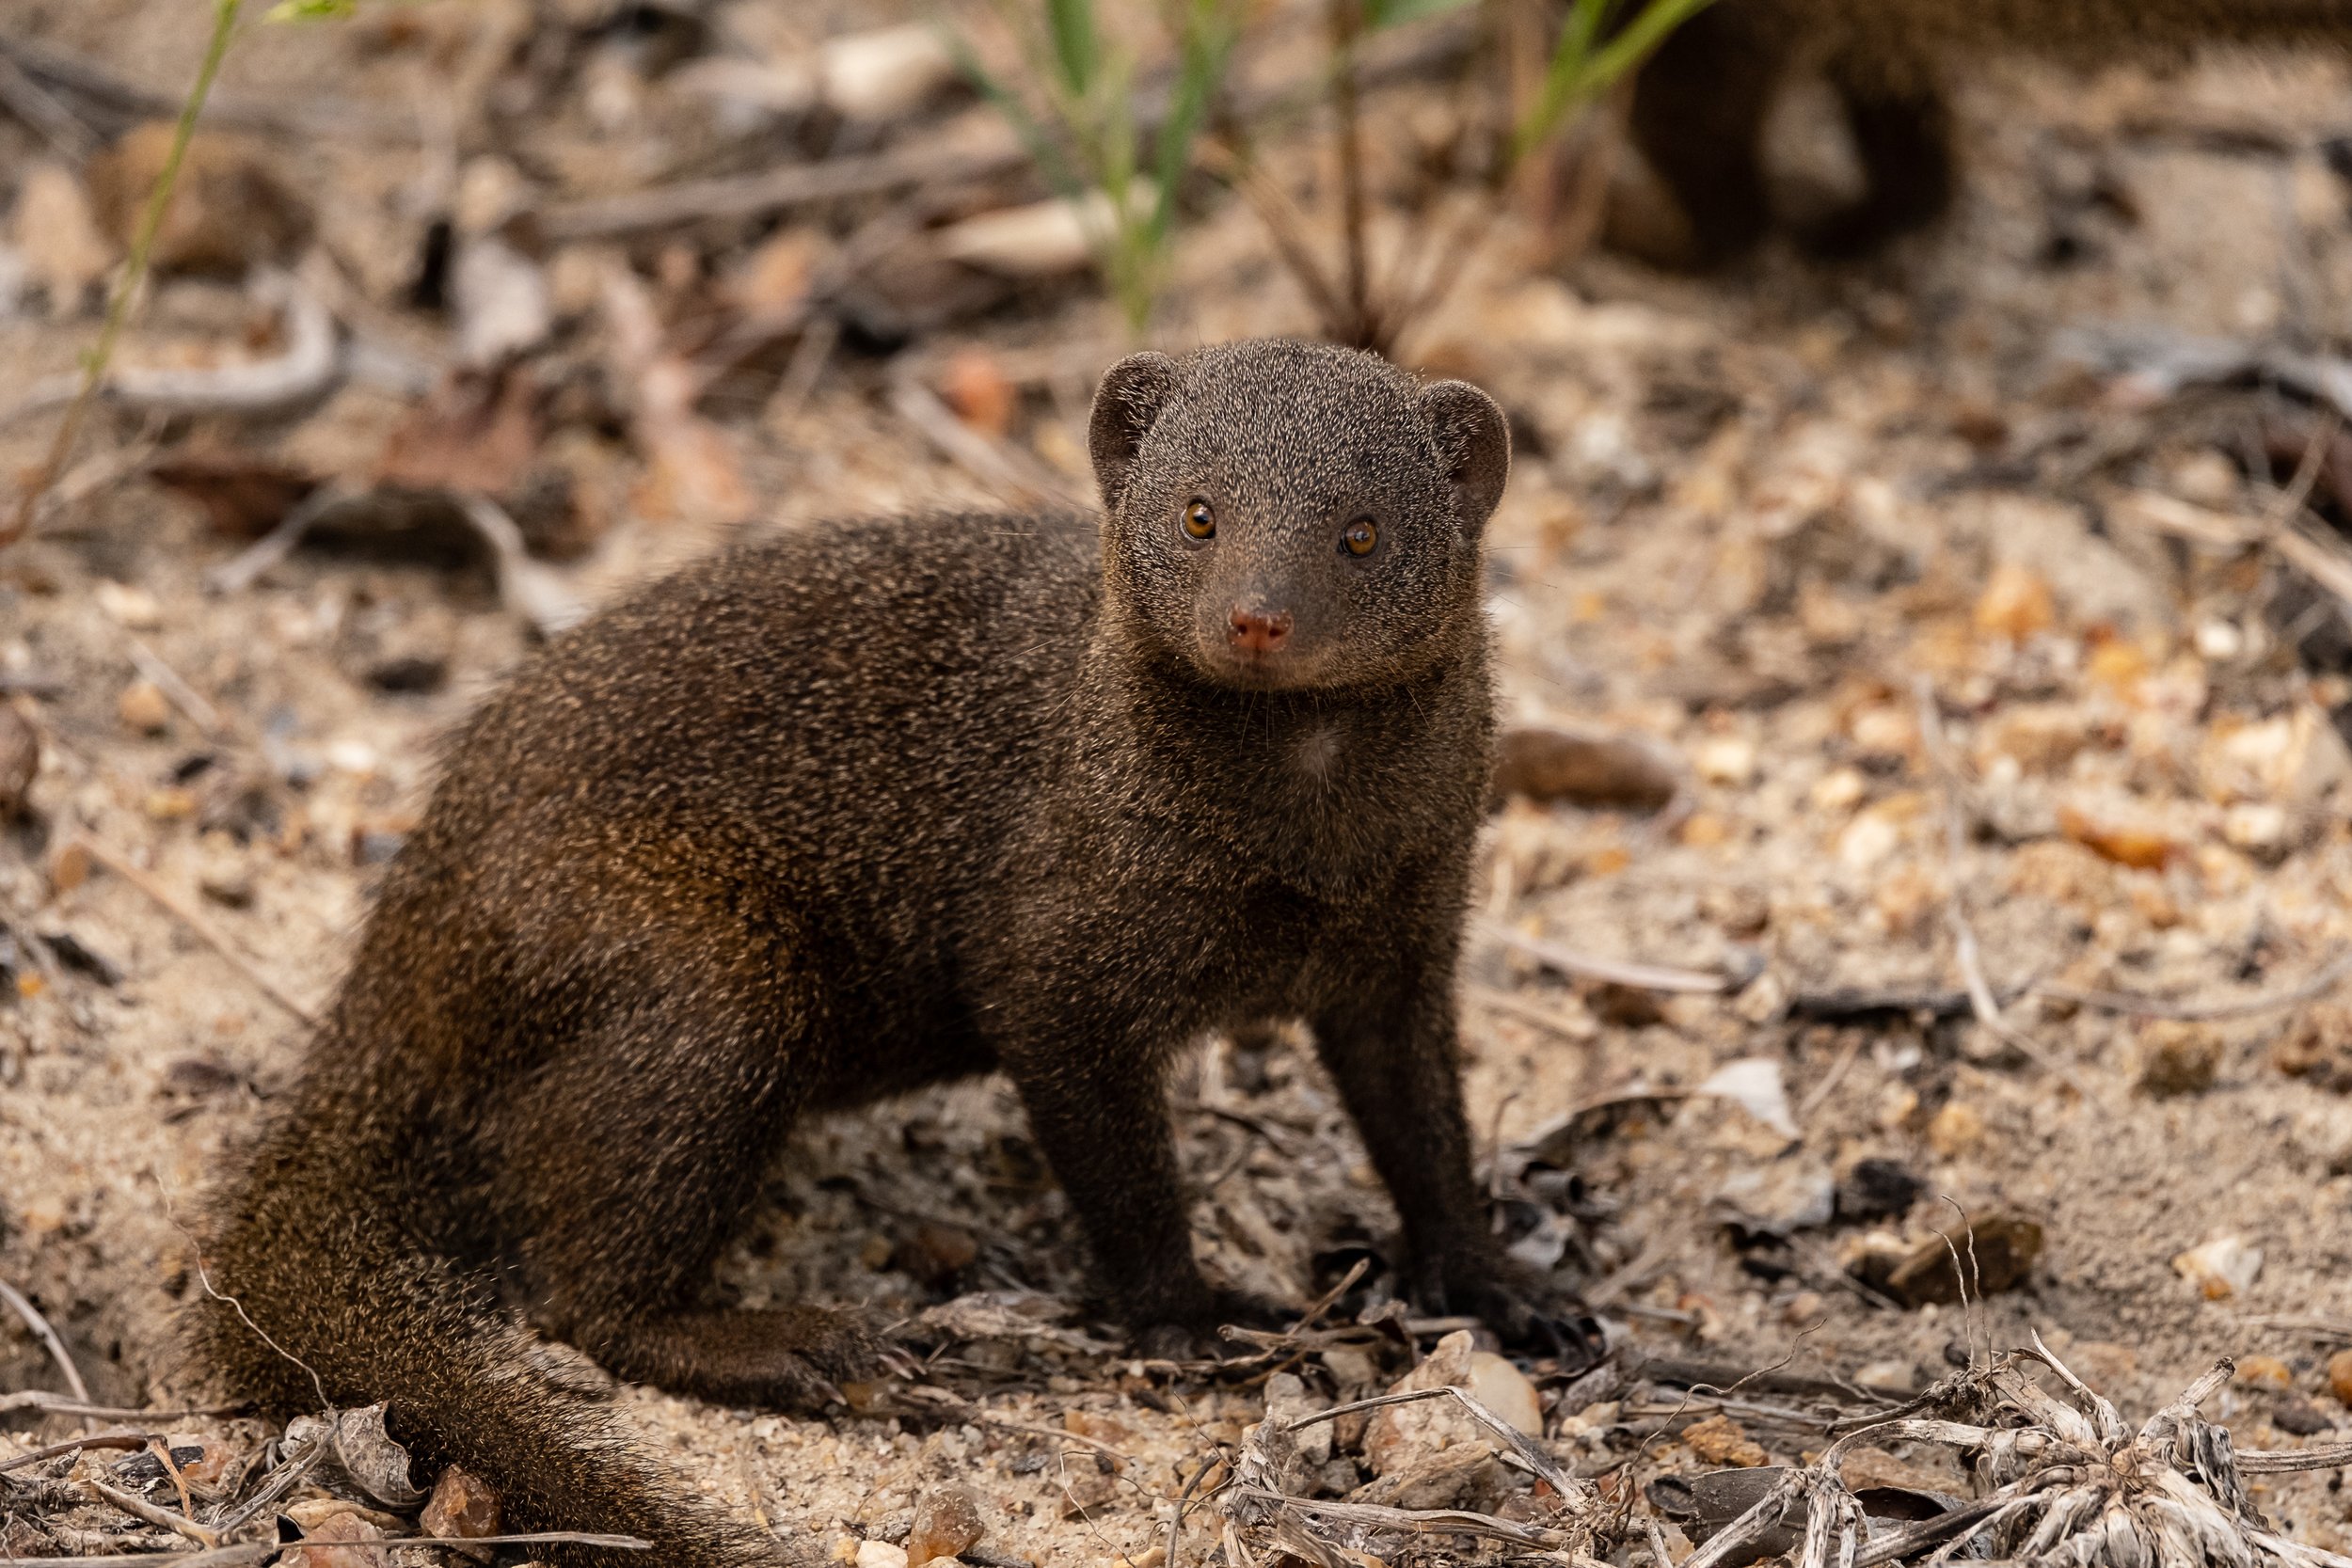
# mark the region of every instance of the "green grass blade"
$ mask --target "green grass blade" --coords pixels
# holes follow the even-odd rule
[[[1046,0],[1046,18],[1057,66],[1064,87],[1073,98],[1084,99],[1091,94],[1102,65],[1101,48],[1096,28],[1092,0]]]

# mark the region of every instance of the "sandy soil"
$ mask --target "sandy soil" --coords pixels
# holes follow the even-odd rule
[[[2284,634],[2328,621],[2288,568],[2152,531],[2134,491],[2256,518],[2285,469],[2244,456],[2262,421],[2303,419],[2278,392],[2244,386],[2132,403],[2064,357],[2068,330],[2118,326],[2325,341],[2352,300],[2352,220],[2320,143],[2341,127],[2346,71],[2308,60],[2080,79],[2004,65],[1963,95],[1971,177],[1956,220],[1868,269],[1824,275],[1781,254],[1704,285],[1595,257],[1560,277],[1528,273],[1498,241],[1406,356],[1493,388],[1518,425],[1522,459],[1494,532],[1495,616],[1511,717],[1641,735],[1692,771],[1692,798],[1669,820],[1515,800],[1496,818],[1480,920],[1597,953],[1704,968],[1760,955],[1764,975],[1738,996],[1645,998],[1582,989],[1487,938],[1469,967],[1465,1018],[1475,1123],[1509,1151],[1604,1098],[1663,1093],[1543,1145],[1576,1180],[1542,1221],[1641,1352],[1912,1385],[2034,1328],[2131,1414],[2146,1414],[2221,1354],[2262,1358],[2214,1403],[2242,1447],[2281,1447],[2352,1422],[2325,1366],[2352,1338],[2352,1016],[2323,1003],[2185,1025],[2029,994],[2009,1006],[2022,1047],[1960,1016],[1814,1022],[1789,1008],[1841,987],[1946,994],[1960,985],[1946,896],[1964,902],[1995,991],[2047,982],[2173,998],[2244,999],[2289,989],[2352,943],[2344,670]],[[366,902],[373,863],[421,804],[433,737],[528,647],[482,575],[305,553],[228,597],[200,584],[236,547],[172,493],[133,482],[0,561],[0,668],[47,742],[31,820],[0,839],[0,913],[23,931],[71,934],[119,978],[32,967],[0,1008],[0,1275],[41,1305],[103,1403],[193,1397],[168,1326],[194,1280],[175,1217],[298,1056],[295,1021],[122,876],[58,863],[78,833],[126,854],[297,999],[327,993]],[[626,1390],[619,1396],[707,1492],[822,1547],[900,1528],[924,1487],[962,1480],[984,1499],[990,1554],[1073,1565],[1146,1550],[1190,1466],[1260,1413],[1257,1388],[1167,1387],[1095,1355],[1030,1347],[962,1348],[938,1372],[1006,1423],[1084,1427],[1134,1457],[1106,1490],[1086,1451],[997,1424],[794,1419]],[[1001,1085],[981,1083],[806,1130],[721,1275],[745,1304],[805,1294],[903,1319],[965,1290],[1080,1291],[1073,1231]],[[1385,1230],[1385,1206],[1329,1089],[1301,1053],[1213,1042],[1178,1091],[1203,1252],[1233,1282],[1303,1301]],[[729,416],[767,527],[989,496],[890,412],[881,361],[845,351],[799,410]],[[333,136],[276,147],[387,334],[430,346],[442,328],[399,306],[422,154]],[[1027,396],[1015,437],[1050,467],[1078,452],[1085,381],[1122,348],[1112,315],[1076,285],[907,351],[925,368],[960,344],[1059,369]],[[1970,1309],[1891,1307],[1848,1272],[1872,1228],[1913,1242],[1959,1218],[2026,1216],[2046,1241],[2024,1285]],[[1248,211],[1222,201],[1185,235],[1159,343],[1311,328]],[[395,109],[413,100],[419,65],[373,33],[260,29],[223,79],[245,97],[332,92]],[[167,84],[197,52],[200,7],[13,4],[7,24]],[[281,424],[169,432],[330,467],[380,445],[406,401],[357,385]],[[631,515],[640,454],[608,441],[584,471],[617,522],[575,584],[595,597],[722,534]],[[1802,1212],[1865,1158],[1898,1162],[1923,1184],[1914,1209],[1864,1225]],[[2352,1550],[2338,1478],[2280,1481],[2259,1499],[2301,1540]],[[0,321],[0,356],[23,376],[69,366],[92,324],[29,311]],[[217,710],[212,730],[176,706],[151,734],[122,716],[143,646]],[[1779,1069],[1798,1135],[1692,1088],[1745,1057]],[[2175,1268],[2176,1255],[2229,1237],[2260,1253],[2260,1272],[2216,1297]],[[1551,1413],[1590,1474],[1633,1460],[1637,1440],[1565,1405]],[[437,690],[388,693],[368,673],[421,636],[449,667]],[[0,1322],[0,1389],[59,1386],[43,1351]],[[1806,1218],[1784,1239],[1740,1246],[1725,1202]],[[149,330],[219,308],[220,289],[183,283],[160,295]],[[975,1239],[972,1263],[925,1278],[926,1225]],[[1775,1460],[1820,1446],[1818,1432],[1749,1422]],[[1947,780],[1917,721],[1924,680],[1958,774]],[[47,424],[0,431],[0,466],[29,464]],[[1635,1480],[1702,1461],[1671,1440],[1635,1461]],[[36,143],[0,121],[0,169],[25,169]],[[15,1417],[0,1444],[43,1441],[69,1428]],[[1956,860],[1947,847],[1947,806],[1971,824]]]

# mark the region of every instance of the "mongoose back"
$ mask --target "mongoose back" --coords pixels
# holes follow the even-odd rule
[[[838,1381],[870,1374],[881,1347],[856,1318],[813,1306],[735,1311],[708,1306],[709,1271],[794,1118],[993,1069],[1008,1073],[1084,1231],[1105,1304],[1149,1345],[1177,1346],[1234,1310],[1196,1266],[1164,1092],[1170,1061],[1203,1032],[1279,1017],[1305,1018],[1400,1213],[1414,1296],[1518,1333],[1543,1321],[1484,1224],[1461,1104],[1452,982],[1492,730],[1479,539],[1508,472],[1508,428],[1490,399],[1459,381],[1422,385],[1369,354],[1257,341],[1120,361],[1102,383],[1089,427],[1104,516],[947,516],[831,525],[720,556],[653,586],[544,648],[455,735],[421,825],[393,863],[301,1077],[210,1208],[207,1261],[228,1306],[199,1304],[196,1348],[240,1392],[278,1412],[388,1400],[390,1428],[429,1465],[460,1463],[501,1491],[513,1528],[632,1531],[660,1543],[664,1564],[739,1561],[748,1549],[722,1520],[684,1512],[592,1401],[532,1373],[531,1323],[627,1377],[727,1402],[821,1407]]]
[[[1761,148],[1765,121],[1785,77],[1797,67],[1818,67],[1839,100],[1864,177],[1856,200],[1804,227],[1797,237],[1810,251],[1832,258],[1855,256],[1941,215],[1955,192],[1953,128],[1944,83],[1953,71],[1993,53],[2032,53],[2081,67],[2127,58],[2177,59],[2202,46],[2352,46],[2352,0],[1718,0],[1674,31],[1637,78],[1629,118],[1632,139],[1675,197],[1689,226],[1689,249],[1672,260],[1704,267],[1735,259],[1760,240],[1772,223]]]

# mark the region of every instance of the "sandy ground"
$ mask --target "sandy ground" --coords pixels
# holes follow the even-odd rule
[[[2008,1007],[2020,1045],[1959,1016],[1815,1022],[1789,1007],[1842,987],[1947,993],[1960,984],[1946,897],[1957,891],[2004,997],[2036,982],[2212,1001],[2286,990],[2352,943],[2344,663],[2296,654],[2297,578],[2265,557],[2193,547],[2144,526],[2136,492],[2256,518],[2285,469],[2246,459],[2250,431],[2304,411],[2254,386],[2130,403],[2064,358],[2066,331],[2109,326],[2322,342],[2352,303],[2352,221],[2319,143],[2341,128],[2346,72],[2326,62],[2229,63],[2166,77],[1990,71],[1963,97],[1971,177],[1954,222],[1866,270],[1824,275],[1780,254],[1703,285],[1595,257],[1560,277],[1528,273],[1498,241],[1406,356],[1489,386],[1514,415],[1522,458],[1493,533],[1496,621],[1510,717],[1639,735],[1692,771],[1691,798],[1668,819],[1513,800],[1495,821],[1479,920],[1602,954],[1703,968],[1760,957],[1764,975],[1738,996],[1646,998],[1579,988],[1488,938],[1475,944],[1465,1010],[1474,1124],[1509,1151],[1602,1099],[1661,1093],[1542,1146],[1576,1180],[1542,1214],[1555,1252],[1646,1353],[1908,1386],[2035,1329],[2127,1411],[2144,1416],[2220,1354],[2261,1358],[2213,1404],[2243,1448],[2281,1447],[2352,1422],[2324,1367],[2352,1335],[2352,1015],[2323,1003],[2181,1024],[2029,993]],[[122,876],[58,863],[75,833],[128,855],[297,1000],[328,992],[366,902],[373,863],[421,805],[433,737],[528,647],[481,575],[305,553],[227,597],[200,584],[234,549],[183,499],[134,482],[0,561],[0,668],[47,742],[31,820],[0,837],[0,912],[23,931],[71,934],[119,978],[32,967],[0,1010],[0,1275],[42,1306],[103,1403],[194,1398],[168,1323],[194,1283],[174,1215],[294,1067],[303,1037],[290,1015]],[[938,1370],[1001,1423],[795,1419],[627,1390],[619,1396],[705,1490],[821,1546],[894,1531],[925,1487],[961,1480],[982,1497],[990,1554],[1074,1565],[1147,1548],[1190,1466],[1260,1414],[1257,1387],[1165,1386],[1099,1356],[1002,1346],[960,1349]],[[901,1320],[965,1290],[1080,1291],[1073,1231],[1002,1085],[980,1083],[804,1131],[721,1276],[746,1305],[806,1294]],[[1203,1254],[1233,1282],[1302,1302],[1385,1230],[1385,1207],[1333,1097],[1306,1054],[1212,1043],[1178,1090]],[[797,411],[733,419],[767,527],[988,496],[890,412],[878,360],[845,352]],[[431,336],[396,303],[408,244],[396,197],[421,156],[330,137],[277,150],[390,331]],[[1893,1307],[1849,1273],[1875,1228],[1912,1243],[1965,1214],[2028,1218],[2045,1242],[2024,1284],[1973,1308]],[[1247,210],[1226,201],[1186,234],[1157,343],[1311,328]],[[1085,381],[1122,346],[1102,301],[1080,286],[913,349],[1066,360],[1079,398],[1032,392],[1019,436],[1049,467],[1078,451]],[[340,91],[394,106],[414,87],[413,65],[345,30],[262,30],[230,61],[229,92]],[[100,55],[135,79],[176,81],[198,46],[199,7],[8,5],[6,24]],[[630,515],[634,453],[614,444],[596,470],[619,521],[575,583],[596,596],[719,535]],[[326,464],[380,442],[405,403],[356,386],[299,419],[223,438]],[[1866,1158],[1915,1173],[1919,1203],[1865,1225],[1804,1211]],[[1586,1473],[1701,1465],[1564,1405],[1550,1413]],[[0,322],[0,358],[24,375],[69,366],[92,324],[27,312]],[[2352,1550],[2337,1478],[2256,1488],[2298,1539]],[[1778,1068],[1797,1135],[1692,1087],[1748,1057]],[[145,647],[216,711],[209,729],[176,705],[151,733],[122,714]],[[448,662],[437,690],[387,693],[368,673],[420,635]],[[2175,1267],[2178,1254],[2233,1237],[2260,1268],[2215,1294]],[[0,1389],[60,1386],[36,1340],[0,1322]],[[1106,1488],[1087,1451],[1051,1440],[1069,1415],[1133,1458]],[[925,1278],[926,1225],[973,1238],[972,1262]],[[1725,1204],[1798,1218],[1788,1237],[1740,1245]],[[1820,1446],[1818,1433],[1750,1422],[1775,1460]],[[0,466],[31,462],[46,422],[0,432]],[[1919,728],[1918,681],[1931,691],[1953,774]],[[218,299],[188,284],[156,307],[198,321]],[[0,1443],[47,1441],[68,1425],[11,1417]],[[2,123],[0,170],[28,167],[32,139]]]

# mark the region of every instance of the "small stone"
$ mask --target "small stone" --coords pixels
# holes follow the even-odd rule
[[[897,1245],[892,1256],[895,1267],[934,1288],[944,1288],[978,1258],[978,1243],[969,1233],[950,1226],[925,1221]]]
[[[2352,1093],[2352,1006],[2324,1001],[2305,1008],[2271,1047],[2270,1061],[2280,1071],[2337,1094]]]
[[[190,820],[197,813],[198,801],[194,792],[184,787],[172,785],[150,791],[143,803],[145,814],[152,820],[167,822]]]
[[[1916,1393],[1920,1386],[1917,1368],[1909,1361],[1892,1358],[1865,1363],[1853,1375],[1858,1386],[1883,1393],[1892,1393],[1907,1398]]]
[[[116,251],[100,228],[82,182],[63,165],[37,159],[21,167],[9,235],[12,246],[24,259],[30,280],[45,288],[49,314],[62,319],[77,315],[98,282],[114,263]]]
[[[2280,806],[2266,802],[2242,802],[2230,807],[2224,815],[2222,829],[2223,837],[2232,846],[2257,855],[2274,854],[2285,847],[2290,825],[2287,812]]]
[[[302,1544],[281,1560],[294,1568],[380,1568],[384,1553],[355,1544],[384,1541],[385,1532],[347,1505],[306,1529]]]
[[[1059,1513],[1064,1519],[1078,1519],[1112,1507],[1119,1489],[1114,1477],[1089,1465],[1073,1464],[1062,1484],[1064,1494]],[[861,1561],[861,1568],[869,1567]]]
[[[1828,812],[1840,812],[1849,810],[1863,800],[1867,789],[1867,780],[1859,770],[1850,768],[1840,768],[1825,775],[1816,783],[1809,793],[1812,803],[1817,809]]]
[[[1929,1122],[1926,1134],[1931,1148],[1942,1158],[1953,1159],[1974,1148],[1983,1141],[1986,1130],[1981,1114],[1964,1102],[1952,1101],[1937,1111]]]
[[[252,872],[242,857],[232,850],[222,849],[207,853],[198,871],[199,891],[208,899],[226,908],[243,910],[250,908],[255,901],[255,883]]]
[[[2104,815],[2068,803],[2059,808],[2057,818],[2062,833],[2099,855],[2117,863],[2139,869],[2159,869],[2183,849],[2159,825]]]
[[[278,173],[275,160],[258,138],[199,129],[182,155],[173,197],[151,248],[152,264],[159,272],[239,273],[257,263],[293,263],[315,227],[310,208]],[[144,214],[148,195],[173,150],[175,125],[165,119],[137,127],[92,160],[87,172],[95,212],[118,243],[128,245]]]
[[[1712,1465],[1741,1467],[1760,1466],[1768,1463],[1768,1453],[1727,1416],[1719,1414],[1693,1424],[1683,1432],[1682,1442],[1693,1454]]]
[[[118,700],[118,716],[124,726],[137,733],[151,735],[162,732],[167,725],[170,713],[169,704],[159,688],[144,678],[134,681],[124,689]]]
[[[860,1543],[851,1560],[855,1568],[907,1568],[909,1558],[905,1548],[886,1542],[876,1540],[866,1540]]]
[[[2171,1266],[2207,1300],[2222,1300],[2249,1290],[2259,1276],[2265,1260],[2261,1249],[2249,1246],[2240,1236],[2221,1236],[2173,1257]]]
[[[2035,1221],[2013,1213],[1995,1212],[1975,1221],[1965,1230],[1956,1227],[1917,1239],[1878,1283],[1881,1289],[1907,1306],[1959,1303],[1962,1299],[2005,1292],[2022,1284],[2044,1247],[2043,1228]],[[1858,1277],[1869,1277],[1861,1265],[1883,1254],[1866,1254],[1854,1269]]]
[[[103,578],[93,588],[93,598],[103,611],[123,627],[135,631],[151,630],[161,626],[163,618],[160,603],[153,594],[145,589]]]
[[[2223,1053],[2222,1038],[2210,1027],[2182,1021],[2157,1020],[2143,1028],[2140,1035],[2142,1057],[2137,1086],[2152,1097],[2168,1098],[2199,1095],[2213,1087]]]
[[[1440,1398],[1386,1406],[1373,1412],[1361,1447],[1368,1468],[1377,1477],[1401,1471],[1432,1454],[1460,1442],[1476,1442],[1482,1429],[1455,1401]],[[1444,1336],[1425,1358],[1388,1390],[1392,1393],[1415,1392],[1447,1386],[1469,1387],[1471,1382],[1472,1337],[1467,1330]]]
[[[39,736],[34,727],[5,702],[0,702],[0,824],[24,816],[33,783],[38,773],[40,757]]]
[[[1836,1191],[1836,1217],[1843,1222],[1867,1224],[1903,1218],[1926,1190],[1928,1183],[1899,1162],[1873,1158],[1857,1161]]]
[[[2293,1381],[2291,1370],[2282,1359],[2271,1355],[2250,1355],[2238,1360],[2234,1380],[2249,1386],[2279,1390],[2291,1388]]]
[[[994,356],[978,347],[967,347],[953,354],[941,372],[940,394],[962,423],[993,437],[1001,437],[1008,432],[1019,400],[1019,389],[1005,373]]]
[[[1540,1437],[1545,1430],[1540,1399],[1533,1384],[1505,1356],[1475,1350],[1470,1356],[1470,1380],[1466,1391],[1521,1434]]]
[[[1974,620],[1979,631],[2021,642],[2051,626],[2056,614],[2051,591],[2042,578],[2022,565],[2010,562],[1996,566],[1975,608]]]
[[[70,841],[53,856],[49,869],[49,882],[54,893],[61,895],[75,890],[87,880],[92,863],[87,847],[77,841]]]
[[[982,1539],[985,1531],[977,1497],[967,1488],[958,1485],[944,1485],[927,1491],[918,1501],[906,1545],[907,1568],[919,1568],[937,1560],[957,1558]]]
[[[453,1464],[442,1471],[419,1519],[421,1531],[424,1535],[469,1540],[500,1533],[501,1511],[498,1497],[485,1482]],[[492,1548],[469,1546],[454,1548],[478,1560],[488,1561],[494,1555]]]
[[[2289,1395],[2276,1401],[2270,1416],[2271,1423],[2280,1431],[2298,1436],[2310,1436],[2332,1430],[2335,1424],[2325,1411],[2309,1400],[2297,1395]]]
[[[1883,1449],[1861,1445],[1847,1451],[1839,1465],[1840,1476],[1849,1489],[1856,1492],[1874,1488],[1891,1488],[1927,1494],[1950,1493],[1964,1490],[1964,1483],[1956,1476],[1933,1471],[1900,1458]]]
[[[2340,1402],[2352,1406],[2352,1348],[2333,1353],[2326,1366],[2330,1391]]]
[[[1730,788],[1745,787],[1755,777],[1757,760],[1756,748],[1752,742],[1739,736],[1715,736],[1705,741],[1696,750],[1692,758],[1692,767],[1698,777],[1706,783]]]
[[[1794,1232],[1827,1225],[1836,1210],[1836,1187],[1826,1164],[1800,1158],[1777,1160],[1734,1171],[1721,1183],[1709,1204],[1710,1214],[1747,1239],[1765,1237],[1785,1239]]]

